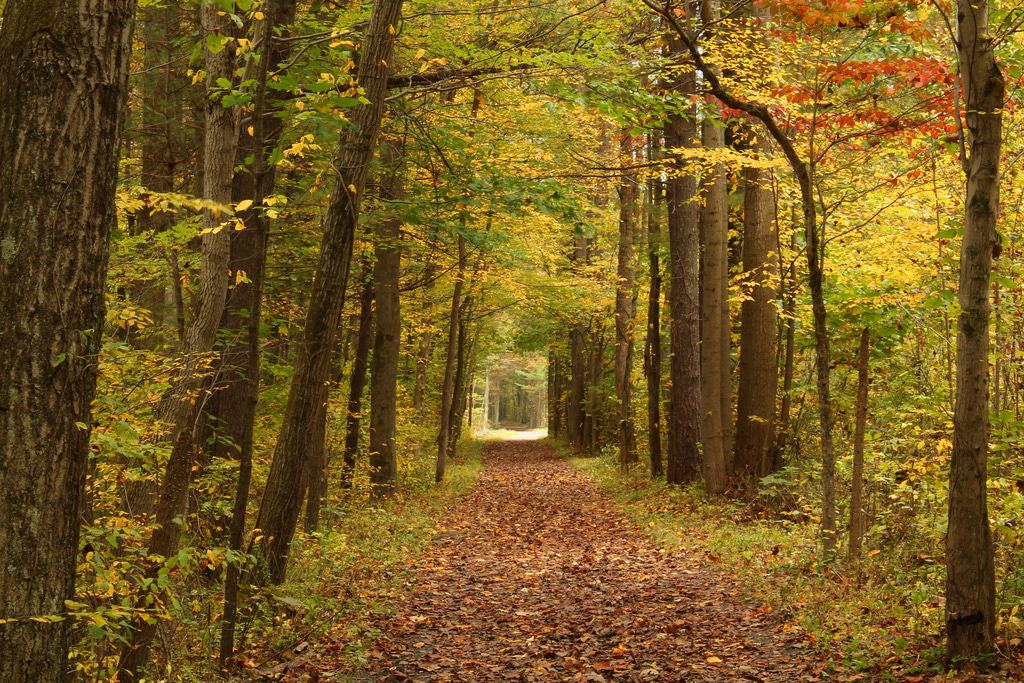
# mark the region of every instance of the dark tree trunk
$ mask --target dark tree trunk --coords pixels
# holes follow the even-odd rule
[[[771,187],[771,171],[759,168],[745,168],[742,175],[745,189],[742,258],[743,275],[750,288],[749,295],[742,303],[736,437],[735,446],[735,470],[741,485],[753,490],[758,480],[772,469],[769,459],[770,436],[773,432],[778,375],[775,342],[776,337],[775,284],[777,273],[771,253],[776,243],[773,227],[775,215],[774,193]],[[761,136],[756,136],[758,151],[763,154],[768,152],[766,142]]]
[[[617,257],[617,274],[615,308],[615,329],[616,335],[615,358],[615,382],[618,418],[619,458],[620,468],[625,470],[637,460],[635,430],[633,421],[631,369],[632,365],[635,326],[634,321],[633,289],[635,280],[634,243],[636,228],[636,216],[639,187],[636,172],[625,172],[620,180],[618,189],[619,203],[619,233]],[[635,141],[626,128],[620,136],[620,163],[628,168],[633,162]]]
[[[995,615],[994,560],[987,506],[988,409],[989,303],[990,272],[994,250],[999,246],[996,225],[998,216],[1004,79],[994,58],[988,0],[958,0],[959,58],[968,132],[968,157],[965,161],[966,187],[964,234],[961,248],[957,350],[956,395],[948,513],[946,605],[947,652],[950,657],[969,657],[994,651]]]
[[[174,192],[177,169],[185,154],[181,131],[180,113],[183,103],[179,94],[187,86],[175,66],[174,42],[179,36],[180,6],[169,2],[161,5],[145,7],[139,11],[139,37],[144,49],[144,72],[139,78],[141,133],[141,182],[144,189],[154,193]],[[135,303],[150,311],[156,329],[165,317],[165,280],[148,274],[133,283],[132,296]],[[174,220],[169,212],[154,212],[147,207],[137,215],[136,227],[139,233],[159,233],[169,228]],[[129,340],[135,345],[152,342],[152,332],[143,340],[138,333],[130,330]],[[148,251],[154,247],[147,243],[143,248]]]
[[[439,432],[437,442],[437,455],[435,473],[435,482],[440,483],[444,480],[448,450],[450,415],[454,390],[455,367],[457,362],[460,319],[466,264],[466,250],[464,237],[459,233],[457,240],[458,252],[458,266],[452,295],[445,365],[442,386],[440,409]]]
[[[397,481],[396,423],[397,415],[397,383],[401,335],[401,318],[399,289],[401,268],[401,220],[395,216],[379,223],[376,232],[376,263],[373,277],[376,297],[376,324],[371,365],[370,398],[369,460],[372,495],[377,499],[392,493]],[[396,167],[389,169],[391,176],[384,188],[386,198],[397,199],[401,192],[402,169],[397,163],[401,156],[388,146],[388,157]]]
[[[585,451],[586,394],[586,378],[587,374],[586,351],[586,327],[575,323],[570,332],[570,364],[571,382],[567,408],[568,420],[568,433],[569,441],[577,451]]]
[[[469,317],[472,305],[472,296],[466,296],[461,307],[457,345],[457,362],[453,385],[454,389],[449,418],[449,435],[447,453],[448,458],[454,457],[461,436],[462,424],[465,414],[468,384],[467,376],[471,350],[476,340],[469,340],[468,327]]]
[[[188,511],[188,498],[195,452],[195,433],[209,393],[209,363],[225,308],[229,282],[231,228],[221,225],[225,217],[206,210],[201,239],[201,263],[195,313],[185,333],[185,354],[178,377],[161,406],[165,421],[173,426],[171,451],[165,468],[155,509],[156,528],[151,537],[148,550],[150,556],[169,558],[177,552],[183,525],[180,518]],[[238,139],[236,109],[223,106],[219,100],[207,97],[204,135],[203,198],[224,205],[231,204],[233,172]],[[148,661],[151,643],[156,634],[156,624],[135,619],[130,642],[121,650],[118,677],[122,683],[135,681]],[[223,49],[217,52],[205,51],[208,93],[214,93],[218,79],[234,77],[233,50]],[[210,4],[200,11],[204,35],[231,35],[235,27],[228,16]],[[147,569],[149,577],[155,579],[163,561]]]
[[[129,0],[8,0],[0,24],[0,318],[0,553],[0,618],[16,620],[0,625],[0,681],[71,681],[67,658],[72,622],[67,619],[43,624],[27,618],[65,614],[64,601],[74,597],[74,581],[97,363],[104,320],[104,295],[110,234],[115,222],[114,196],[127,90],[130,37],[135,3]]]
[[[670,262],[670,325],[671,339],[669,431],[667,479],[670,484],[688,484],[700,477],[701,461],[699,448],[701,408],[700,349],[698,332],[699,304],[698,239],[699,212],[695,200],[697,181],[693,175],[676,171],[667,179],[667,197]],[[691,108],[685,116],[677,114],[670,115],[665,134],[667,147],[671,149],[696,146],[695,112]],[[695,91],[695,73],[687,69],[680,77],[675,89],[684,95]],[[670,40],[670,50],[673,55],[682,56],[683,49],[679,40],[673,36]]]
[[[659,209],[662,197],[662,184],[660,179],[648,180],[648,257],[650,276],[644,365],[647,387],[648,433],[650,465],[652,477],[658,478],[663,475],[661,429],[661,350],[662,345],[660,323],[661,276],[660,261],[661,238]],[[652,160],[655,156],[656,144],[652,141],[649,155]]]
[[[788,445],[791,426],[792,392],[795,368],[796,294],[795,262],[788,270],[788,276],[783,276],[780,280],[780,288],[783,292],[783,308],[784,330],[780,337],[784,335],[783,372],[779,417],[776,423],[776,433],[768,461],[767,472],[779,471],[783,464],[783,455]]]
[[[402,0],[375,0],[363,43],[358,81],[369,103],[355,107],[349,114],[351,125],[343,131],[333,168],[338,174],[323,226],[323,239],[301,343],[298,347],[284,418],[257,522],[264,535],[261,549],[272,583],[281,583],[285,576],[288,551],[302,505],[303,475],[307,470],[306,459],[315,446],[312,441],[320,413],[326,410],[324,390],[333,348],[342,312],[361,199],[384,110],[389,65],[396,36]]]
[[[359,443],[362,418],[362,403],[367,381],[367,371],[371,344],[373,340],[373,311],[374,289],[372,275],[372,266],[367,262],[363,264],[364,269],[357,336],[350,378],[342,472],[342,488],[351,488],[359,451]]]
[[[272,45],[261,57],[257,79],[258,83],[252,123],[253,135],[244,132],[239,135],[239,156],[242,161],[252,155],[252,168],[236,172],[234,179],[233,200],[252,199],[254,208],[243,213],[246,230],[233,232],[231,239],[231,281],[236,283],[229,293],[222,327],[230,332],[222,353],[224,385],[213,397],[219,428],[223,430],[237,449],[239,472],[229,529],[231,550],[242,550],[252,471],[253,432],[259,386],[260,357],[259,341],[269,219],[262,208],[265,198],[273,194],[276,178],[275,169],[268,161],[280,138],[284,122],[274,114],[282,108],[280,102],[268,99],[267,78],[271,66],[280,63],[290,53],[290,42],[268,41],[273,28],[292,24],[295,16],[296,0],[272,0],[260,34]],[[240,573],[237,566],[229,565],[225,579],[224,606],[219,655],[219,663],[222,668],[233,653]]]
[[[856,408],[850,508],[848,557],[850,561],[857,564],[859,581],[859,565],[863,537],[865,529],[865,520],[863,506],[864,472],[864,447],[868,400],[869,378],[869,358],[870,346],[869,331],[866,327],[861,331],[858,355],[858,387]]]

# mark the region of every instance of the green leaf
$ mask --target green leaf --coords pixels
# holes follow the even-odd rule
[[[213,54],[217,54],[223,50],[230,39],[227,37],[214,34],[207,34],[205,41],[207,50]]]

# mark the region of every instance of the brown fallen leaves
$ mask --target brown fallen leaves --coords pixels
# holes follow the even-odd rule
[[[585,475],[579,473],[542,442],[497,443],[484,450],[486,466],[476,487],[449,514],[428,552],[418,560],[402,613],[379,624],[383,634],[365,671],[344,672],[363,681],[583,681],[820,681],[822,664],[811,655],[802,636],[758,605],[738,598],[734,586],[696,560],[662,551],[636,527],[627,521]]]

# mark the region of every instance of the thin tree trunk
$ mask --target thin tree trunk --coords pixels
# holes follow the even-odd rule
[[[449,459],[454,457],[461,435],[462,423],[465,413],[467,389],[467,370],[469,363],[470,348],[474,342],[469,339],[468,328],[468,320],[472,305],[472,296],[466,296],[463,300],[460,312],[457,345],[457,361],[454,378],[453,389],[453,396],[449,413],[449,437],[447,447],[447,455]]]
[[[771,251],[775,244],[773,227],[775,214],[774,193],[770,185],[771,171],[749,166],[742,171],[745,190],[742,257],[744,278],[750,288],[748,297],[742,303],[735,459],[735,469],[741,485],[753,491],[759,479],[771,469],[768,456],[771,445],[769,438],[773,432],[778,376],[775,342],[776,338],[775,281],[777,274]],[[763,155],[768,152],[767,143],[762,136],[755,133],[758,152]]]
[[[859,582],[861,550],[865,526],[863,503],[864,473],[864,447],[868,400],[869,378],[869,357],[870,347],[869,330],[866,326],[861,332],[858,356],[858,387],[856,409],[849,528],[849,546],[848,553],[849,561],[856,565],[857,577]]]
[[[618,416],[619,456],[620,469],[625,470],[637,460],[635,432],[633,421],[631,372],[633,354],[634,326],[633,292],[635,275],[634,254],[634,243],[636,228],[636,212],[639,193],[638,181],[635,172],[626,172],[621,177],[618,190],[619,202],[619,233],[617,257],[617,274],[615,308],[615,328],[616,336],[615,359],[615,382]],[[631,166],[636,141],[625,128],[620,136],[620,162],[625,167]]]
[[[174,2],[140,8],[138,26],[144,53],[144,74],[140,76],[138,86],[141,102],[141,179],[143,188],[153,193],[168,193],[174,191],[176,170],[183,156],[181,135],[175,129],[182,103],[176,95],[176,90],[182,86],[174,68],[174,41],[178,36],[177,25],[180,19],[180,9]],[[150,311],[156,328],[165,316],[165,283],[158,278],[150,277],[133,282],[132,297],[134,301]],[[174,223],[171,214],[163,211],[153,211],[148,207],[139,213],[137,225],[139,233],[155,234],[166,230]],[[129,339],[135,345],[140,344],[139,334],[131,331]],[[155,339],[147,338],[144,343],[151,344]],[[154,248],[150,243],[143,248],[149,250]]]
[[[586,327],[578,323],[573,325],[570,334],[570,361],[571,383],[568,401],[568,431],[569,441],[577,451],[585,451],[586,393]]]
[[[435,482],[440,483],[444,480],[448,450],[450,415],[452,401],[454,393],[454,377],[457,360],[460,317],[466,265],[466,253],[465,238],[460,233],[457,240],[458,252],[458,267],[452,295],[445,368],[443,378],[440,409],[440,421],[437,445],[437,455],[435,473]]]
[[[210,377],[207,368],[225,308],[228,291],[232,229],[224,224],[226,217],[213,209],[204,212],[200,272],[195,315],[185,331],[185,355],[178,379],[163,403],[164,420],[173,425],[171,452],[165,469],[155,510],[156,527],[148,547],[148,555],[169,558],[177,552],[183,525],[180,518],[186,514],[195,450],[194,434],[207,398]],[[231,205],[233,172],[238,140],[238,123],[235,108],[225,106],[212,96],[220,79],[232,80],[234,76],[234,50],[229,46],[214,52],[206,49],[207,91],[203,173],[203,195],[206,200],[223,205]],[[135,681],[148,661],[151,642],[156,634],[156,624],[135,618],[131,640],[121,650],[118,677],[121,683]],[[228,16],[212,5],[206,5],[200,11],[205,36],[232,36],[234,24]],[[148,569],[149,576],[154,579],[163,562]]]
[[[669,427],[667,481],[671,484],[686,484],[698,479],[701,470],[700,439],[701,402],[699,322],[698,209],[694,200],[697,190],[697,180],[692,174],[675,172],[669,175],[667,182],[668,227],[670,255],[670,325],[671,341]],[[666,147],[672,149],[696,146],[696,113],[690,106],[686,115],[671,114],[665,131]],[[696,87],[694,71],[686,68],[678,79],[675,90],[684,95],[695,92]],[[679,38],[670,36],[670,55],[681,57],[684,51]]]
[[[346,433],[343,458],[342,483],[343,488],[351,489],[359,450],[359,441],[362,418],[362,398],[365,391],[370,348],[373,340],[373,311],[374,289],[372,275],[372,267],[367,261],[363,266],[364,271],[357,336],[350,378],[349,395],[347,407]]]
[[[266,562],[270,581],[279,584],[285,577],[288,551],[302,505],[303,481],[308,454],[312,452],[315,429],[321,411],[326,411],[324,389],[343,305],[360,205],[384,109],[391,55],[396,38],[402,0],[375,0],[363,42],[360,60],[359,81],[368,103],[357,106],[349,114],[351,125],[343,132],[334,166],[338,174],[323,227],[323,238],[303,333],[294,364],[294,370],[284,417],[257,522],[263,533],[261,552]]]
[[[795,262],[788,270],[788,278],[784,276],[780,281],[780,288],[784,291],[783,298],[784,335],[785,335],[783,368],[782,395],[779,417],[777,423],[776,436],[769,460],[768,472],[774,472],[781,468],[783,455],[788,445],[791,428],[792,392],[795,370],[796,286]],[[796,241],[795,233],[793,240],[794,246]],[[787,278],[789,283],[785,285]]]
[[[969,156],[965,161],[966,189],[964,232],[960,260],[956,395],[948,512],[946,604],[947,654],[951,657],[968,657],[992,652],[994,646],[995,614],[994,561],[987,506],[988,411],[989,299],[990,273],[994,250],[999,246],[996,225],[998,216],[1004,80],[995,59],[989,24],[989,2],[985,0],[958,0],[958,13],[960,73],[966,107]]]
[[[661,350],[662,345],[660,323],[661,276],[659,254],[661,247],[660,222],[659,208],[662,198],[662,183],[660,179],[648,180],[648,257],[650,276],[644,367],[647,385],[648,431],[649,453],[652,478],[658,478],[663,476],[661,430]],[[655,156],[656,143],[653,139],[649,145],[649,158],[653,160]]]
[[[236,283],[229,293],[225,313],[224,327],[234,330],[245,330],[244,340],[239,334],[232,335],[222,354],[222,363],[226,369],[227,383],[215,396],[220,428],[226,432],[237,448],[240,465],[229,530],[231,549],[237,552],[242,550],[251,479],[254,423],[259,390],[260,353],[259,347],[269,219],[262,208],[265,198],[273,194],[277,175],[269,160],[283,129],[282,119],[274,114],[282,108],[279,100],[268,100],[267,79],[270,67],[286,58],[290,51],[290,43],[270,40],[274,27],[290,25],[295,17],[296,0],[272,0],[260,35],[271,45],[261,57],[257,78],[257,90],[252,121],[253,131],[250,145],[248,131],[239,134],[242,161],[251,154],[253,161],[252,173],[244,171],[235,173],[233,198],[237,202],[251,197],[254,207],[243,213],[246,230],[233,232],[231,246],[231,280]],[[225,578],[224,607],[219,653],[219,664],[222,669],[233,653],[237,616],[240,570],[235,564],[229,564]]]
[[[72,624],[69,619],[41,623],[28,618],[65,615],[65,601],[74,598],[75,569],[89,447],[89,429],[104,316],[104,300],[110,234],[114,224],[118,153],[123,129],[134,5],[132,1],[7,0],[0,23],[0,318],[0,519],[0,618],[14,620],[0,624],[0,681],[71,681],[67,660]]]

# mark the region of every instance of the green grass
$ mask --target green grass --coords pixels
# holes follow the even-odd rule
[[[791,627],[800,630],[836,670],[870,671],[884,680],[899,680],[910,674],[941,671],[940,653],[936,648],[941,612],[934,570],[895,565],[877,553],[866,559],[860,584],[851,568],[842,563],[821,563],[816,524],[757,518],[742,500],[710,500],[699,487],[680,488],[651,480],[642,466],[623,476],[613,458],[568,458],[574,466],[593,477],[620,505],[625,514],[649,533],[663,547],[703,559],[713,569],[734,578],[741,591],[771,607]]]

